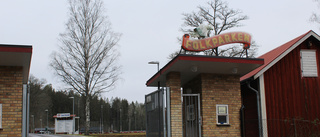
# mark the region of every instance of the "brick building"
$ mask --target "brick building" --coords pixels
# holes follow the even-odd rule
[[[313,31],[309,31],[270,51],[255,59],[247,59],[184,55],[179,55],[158,72],[147,82],[147,86],[169,87],[167,91],[168,100],[170,105],[167,106],[167,111],[170,116],[167,121],[168,129],[168,136],[242,136],[249,137],[308,136],[320,136],[320,111],[319,107],[320,89],[319,67],[320,53],[320,36]],[[198,96],[198,100],[194,98],[188,96]],[[200,110],[196,114],[195,110]]]
[[[0,45],[0,137],[8,137],[12,136],[17,137],[22,136],[26,136],[28,130],[27,127],[27,105],[28,107],[27,100],[28,100],[27,85],[29,73],[32,51],[32,46],[8,45]]]
[[[239,78],[265,63],[263,59],[234,58],[210,56],[188,55],[184,55],[180,54],[166,65],[147,81],[147,86],[169,87],[166,94],[168,100],[166,114],[164,114],[169,116],[166,123],[167,127],[168,136],[176,137],[207,136],[241,136],[240,111],[242,104],[240,85]],[[147,112],[149,107],[147,103]]]

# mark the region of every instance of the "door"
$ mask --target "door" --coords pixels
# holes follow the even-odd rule
[[[201,123],[200,104],[200,94],[183,94],[183,127],[184,137],[201,137]]]

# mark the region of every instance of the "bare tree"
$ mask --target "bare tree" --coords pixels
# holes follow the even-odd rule
[[[310,18],[311,23],[312,22],[316,22],[314,23],[320,24],[320,15],[314,12],[314,14],[313,12]],[[320,1],[318,0],[313,0],[318,3],[318,6],[320,6]]]
[[[207,36],[214,35],[218,35],[223,32],[225,31],[233,28],[242,26],[240,22],[248,19],[248,16],[244,15],[240,15],[243,13],[239,10],[231,9],[228,6],[228,4],[220,0],[212,0],[214,1],[207,2],[207,6],[199,6],[197,12],[187,13],[182,13],[184,22],[182,26],[181,31],[185,33],[190,33],[194,32],[194,29],[202,24],[206,24],[212,27],[212,30],[208,31],[208,32]],[[225,48],[218,52],[218,48],[212,49],[212,51],[204,51],[203,54],[208,55],[215,53],[214,55],[219,56],[239,57],[240,56],[243,49],[238,47],[240,46],[238,45],[232,45],[226,48]],[[250,51],[248,56],[251,57],[255,55],[256,53],[256,48],[252,48],[254,49],[248,50]],[[170,59],[180,52],[176,52],[169,55]],[[251,46],[257,46],[253,44],[252,44]],[[193,54],[197,54],[195,53],[190,53]]]
[[[116,49],[117,44],[120,38],[120,34],[115,33],[111,30],[110,23],[104,12],[103,2],[100,0],[69,0],[69,19],[66,25],[66,31],[59,36],[60,43],[59,48],[60,48],[59,52],[54,52],[50,66],[54,69],[57,76],[66,84],[86,98],[85,108],[86,126],[86,134],[89,134],[90,122],[90,98],[113,89],[117,80],[119,79],[120,72],[120,67],[116,63],[119,54]]]

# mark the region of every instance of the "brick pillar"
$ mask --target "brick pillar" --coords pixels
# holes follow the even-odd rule
[[[170,87],[170,100],[171,122],[171,136],[174,137],[182,137],[183,132],[182,121],[182,111],[181,92],[181,84],[180,73],[178,72],[171,72],[167,74],[166,86],[169,87]]]
[[[22,72],[22,67],[6,67],[0,66],[0,104],[2,104],[2,128],[0,131],[0,137],[7,136],[9,136],[20,137],[22,132],[22,88],[23,84],[22,79],[23,81]]]
[[[241,97],[240,87],[239,76],[231,75],[206,74],[205,74],[201,74],[202,84],[201,102],[202,108],[202,134],[204,137],[208,136],[217,137],[228,136],[237,137],[241,136],[240,119]],[[228,105],[229,109],[229,121],[230,125],[217,125],[216,112],[216,104],[224,104]]]

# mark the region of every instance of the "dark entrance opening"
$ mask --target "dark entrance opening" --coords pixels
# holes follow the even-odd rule
[[[200,105],[200,94],[183,94],[183,109],[182,107],[183,113],[183,127],[184,137],[201,137],[201,124]]]

